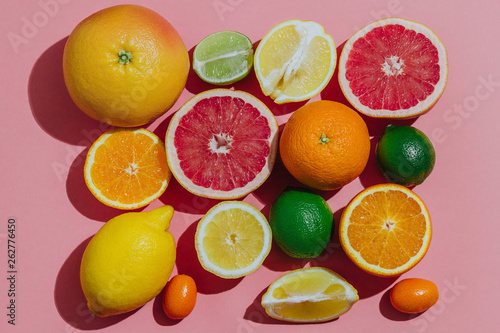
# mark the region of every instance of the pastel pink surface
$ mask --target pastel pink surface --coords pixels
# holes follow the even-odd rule
[[[491,1],[413,1],[409,0],[305,1],[298,0],[259,2],[239,0],[189,1],[140,1],[143,5],[160,13],[175,26],[191,53],[196,43],[210,33],[223,30],[234,30],[244,33],[256,44],[275,24],[288,19],[313,20],[323,25],[339,47],[359,28],[376,19],[388,16],[404,17],[427,25],[440,37],[447,49],[450,69],[447,88],[434,109],[416,120],[395,123],[411,124],[426,133],[434,143],[437,156],[436,166],[430,177],[414,190],[427,203],[433,222],[434,232],[430,249],[421,263],[400,278],[419,277],[431,280],[437,284],[442,296],[435,306],[420,316],[400,314],[391,308],[387,291],[398,280],[373,277],[356,268],[341,250],[336,236],[323,256],[309,262],[288,259],[275,245],[261,268],[247,277],[236,280],[223,280],[204,271],[197,260],[193,242],[197,222],[217,201],[197,197],[188,193],[174,179],[163,196],[144,210],[150,210],[163,204],[172,204],[176,211],[170,228],[178,244],[178,258],[174,272],[189,274],[197,281],[199,292],[197,304],[190,316],[181,321],[172,321],[162,313],[160,297],[131,313],[104,319],[92,316],[86,306],[79,282],[79,265],[84,247],[105,221],[123,212],[103,206],[93,197],[84,184],[83,165],[88,147],[107,127],[87,117],[73,104],[64,86],[61,64],[64,41],[77,23],[94,12],[125,1],[101,1],[33,0],[5,3],[0,14],[2,21],[2,91],[3,129],[1,133],[1,189],[0,260],[3,277],[0,283],[0,297],[3,313],[7,313],[9,285],[7,279],[7,221],[11,216],[17,220],[16,241],[16,326],[7,324],[8,316],[2,314],[1,332],[69,332],[96,330],[107,332],[200,332],[296,332],[313,329],[317,332],[341,331],[346,332],[493,332],[498,330],[497,306],[500,295],[497,285],[500,224],[496,223],[494,211],[500,166],[498,129],[500,97],[500,47],[498,43],[500,3]],[[361,298],[349,313],[334,321],[315,325],[294,325],[270,319],[260,307],[260,298],[270,283],[289,270],[311,265],[327,267],[341,274],[358,289]],[[338,191],[322,193],[334,211],[336,222],[351,198],[365,187],[385,181],[377,171],[373,156],[373,149],[387,121],[366,118],[372,139],[372,157],[361,177]],[[259,189],[243,199],[268,214],[271,203],[287,185],[297,185],[278,159],[271,178]],[[203,82],[191,71],[186,88],[175,106],[165,115],[147,127],[163,138],[171,115],[194,94],[213,87]],[[299,104],[277,105],[261,93],[254,73],[233,87],[252,93],[268,105],[282,126]],[[311,100],[328,99],[345,102],[334,77],[322,94]]]

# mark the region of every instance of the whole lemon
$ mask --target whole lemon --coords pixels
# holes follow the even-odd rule
[[[180,36],[173,26],[159,14],[145,7],[134,5],[118,5],[101,10],[90,16],[77,25],[70,35],[65,46],[63,58],[63,73],[68,92],[75,103],[83,112],[93,118],[115,126],[126,127],[134,127],[143,125],[152,121],[166,112],[176,101],[184,89],[190,66],[188,52]]]
[[[102,317],[119,314],[133,310],[145,304],[159,294],[166,284],[171,274],[176,259],[176,250],[174,238],[168,230],[174,209],[170,206],[163,206],[149,212],[133,212],[120,215],[107,222],[90,241],[84,252],[81,264],[80,277],[82,287],[89,309],[95,314]]]

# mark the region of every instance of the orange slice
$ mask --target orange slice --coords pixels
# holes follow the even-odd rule
[[[164,144],[155,134],[145,129],[140,128],[136,129],[113,129],[100,136],[89,149],[84,168],[84,176],[87,187],[98,200],[111,207],[130,210],[146,206],[157,198],[165,191],[171,176],[166,160]]]
[[[345,252],[355,264],[365,271],[378,276],[397,276],[411,269],[422,259],[426,252],[430,243],[432,231],[430,216],[424,202],[413,192],[406,187],[394,184],[383,184],[369,187],[353,198],[344,211],[341,218],[339,229],[340,241]]]

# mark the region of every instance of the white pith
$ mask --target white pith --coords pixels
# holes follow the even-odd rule
[[[211,58],[203,61],[198,59],[197,52],[197,48],[195,48],[193,58],[193,70],[205,80],[214,84],[219,84],[223,85],[234,81],[241,77],[247,75],[251,68],[253,61],[251,62],[248,61],[249,57],[253,57],[253,46],[250,40],[244,35],[240,33],[232,31],[221,31],[208,36],[204,39],[197,45],[200,45],[205,39],[221,34],[227,34],[238,35],[243,39],[248,41],[248,49],[236,51],[234,51]],[[206,63],[222,59],[232,58],[239,55],[247,55],[246,60],[241,63],[237,70],[232,77],[227,77],[219,79],[212,77],[208,77],[204,75],[203,67],[204,67]]]
[[[419,23],[404,19],[398,18],[388,18],[376,21],[369,24],[357,32],[346,42],[339,59],[339,72],[338,77],[340,86],[346,98],[356,109],[362,113],[373,117],[384,118],[412,118],[429,111],[441,96],[446,86],[448,73],[448,65],[446,49],[437,36],[427,27]],[[349,86],[349,82],[346,78],[346,64],[350,52],[355,41],[364,36],[370,31],[377,27],[385,26],[391,24],[403,25],[406,29],[410,29],[422,34],[431,41],[438,51],[440,71],[440,77],[439,81],[434,87],[434,91],[423,100],[416,105],[407,109],[403,109],[395,111],[385,109],[373,110],[359,102],[359,98],[353,94]],[[398,58],[394,55],[386,60],[386,64],[381,64],[381,69],[388,75],[393,75],[399,70],[404,71],[404,63],[404,59],[398,59],[403,62],[401,65],[389,64]]]
[[[201,93],[193,97],[182,106],[173,116],[167,130],[165,143],[168,163],[169,167],[177,181],[185,188],[192,193],[204,197],[219,199],[230,199],[241,198],[259,187],[267,178],[271,172],[275,161],[278,145],[278,125],[274,116],[264,103],[259,100],[255,97],[245,92],[226,89],[213,89]],[[259,110],[262,116],[266,117],[270,128],[271,134],[268,140],[270,148],[270,152],[266,159],[266,164],[258,175],[243,187],[238,188],[228,191],[215,190],[211,188],[207,188],[194,184],[184,173],[180,166],[180,161],[177,155],[177,150],[174,144],[175,132],[181,118],[190,111],[200,100],[219,96],[228,96],[240,98]]]
[[[332,38],[327,34],[322,26],[312,21],[290,20],[277,25],[266,34],[259,44],[256,50],[254,60],[254,66],[256,69],[260,68],[260,54],[262,47],[273,34],[278,30],[289,25],[293,25],[301,37],[300,46],[292,58],[281,68],[274,70],[265,78],[260,71],[256,70],[256,74],[263,92],[267,96],[271,96],[277,104],[293,101],[302,101],[313,97],[319,93],[324,88],[331,78],[334,72],[336,65],[337,57],[335,44]],[[332,56],[330,70],[326,73],[324,81],[314,90],[309,93],[302,96],[288,96],[284,94],[271,83],[277,78],[283,78],[283,82],[289,82],[293,77],[295,73],[300,67],[305,57],[307,49],[312,40],[318,36],[323,38],[329,43]],[[280,79],[275,82],[280,82]]]
[[[205,269],[217,275],[227,278],[238,278],[249,274],[257,269],[262,263],[269,253],[271,248],[272,236],[269,224],[264,215],[254,207],[244,202],[238,201],[227,201],[218,204],[208,211],[207,213],[198,224],[195,236],[195,245],[200,262]],[[234,208],[239,209],[252,215],[259,223],[262,228],[264,235],[264,243],[261,252],[249,266],[235,270],[226,270],[219,267],[212,263],[203,249],[203,241],[205,234],[206,227],[218,213]]]
[[[282,276],[272,283],[262,298],[261,304],[271,317],[292,322],[309,322],[312,320],[307,320],[291,318],[286,318],[281,316],[274,311],[274,308],[283,304],[296,304],[304,302],[320,302],[320,301],[332,299],[331,296],[321,293],[317,293],[313,295],[296,295],[282,299],[277,299],[272,296],[276,288],[281,287],[286,280],[296,275],[299,275],[316,272],[320,272],[328,276],[331,280],[332,284],[338,284],[343,286],[345,291],[344,300],[348,301],[346,308],[342,311],[325,318],[317,318],[318,322],[331,320],[347,312],[356,301],[360,300],[356,289],[341,276],[333,271],[319,267],[309,268],[300,269],[288,273]]]

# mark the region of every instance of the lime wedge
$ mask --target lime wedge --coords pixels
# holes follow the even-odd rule
[[[244,78],[251,70],[253,63],[253,47],[249,38],[242,34],[234,31],[221,31],[208,36],[198,43],[194,50],[193,59],[193,68],[200,78],[209,83],[219,85],[227,85],[238,81]]]

